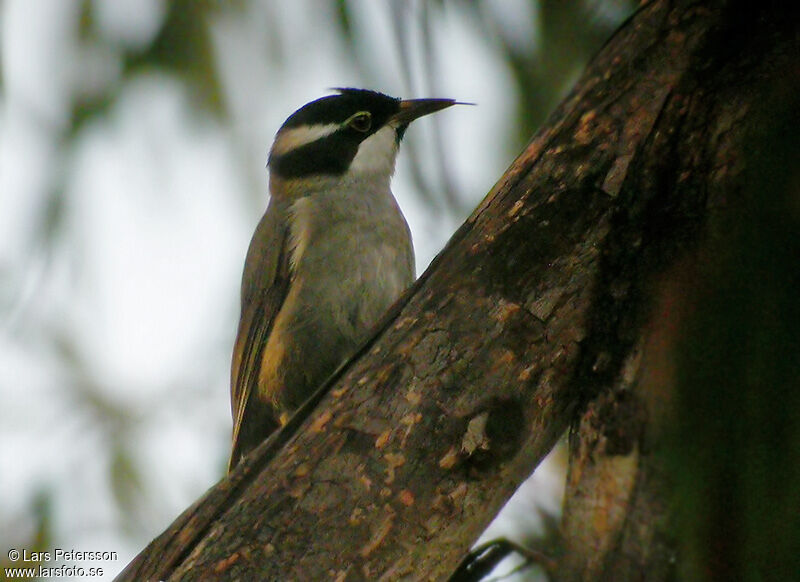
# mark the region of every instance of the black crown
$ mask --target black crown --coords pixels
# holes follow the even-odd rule
[[[373,127],[380,128],[389,118],[400,110],[400,99],[389,96],[379,92],[364,89],[348,88],[336,88],[338,95],[331,95],[320,98],[305,105],[292,114],[283,124],[282,129],[292,128],[307,125],[343,123],[354,114],[361,111],[368,111],[372,114]]]

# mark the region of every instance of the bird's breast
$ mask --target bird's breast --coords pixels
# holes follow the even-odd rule
[[[326,324],[351,334],[357,334],[372,326],[382,314],[414,280],[413,250],[407,225],[388,187],[383,191],[378,190],[334,192],[298,198],[290,207],[290,258],[293,274],[293,290],[298,322],[323,319]]]

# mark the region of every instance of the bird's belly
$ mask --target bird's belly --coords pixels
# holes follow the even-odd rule
[[[295,274],[295,280],[298,284],[298,324],[302,325],[304,320],[309,320],[320,329],[329,328],[330,333],[337,333],[358,343],[385,311],[414,280],[407,249],[387,244],[377,236],[368,235],[363,237],[352,237],[335,245],[313,245],[307,250]],[[337,251],[329,252],[333,247]]]
[[[372,228],[358,229],[354,236],[352,228],[330,228],[319,236],[306,239],[302,255],[293,266],[293,278],[290,291],[276,320],[268,342],[281,349],[268,349],[267,353],[280,354],[280,360],[268,366],[283,377],[272,379],[286,388],[278,394],[282,401],[274,403],[280,411],[296,409],[364,341],[385,311],[413,281],[413,257],[409,239],[403,244],[389,244],[380,231],[386,226],[372,226]]]

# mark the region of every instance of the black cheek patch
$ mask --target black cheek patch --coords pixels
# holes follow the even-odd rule
[[[399,145],[404,136],[405,133],[409,126],[409,123],[404,123],[397,128],[396,133],[396,141],[398,145]]]
[[[345,173],[357,153],[360,141],[350,136],[337,132],[327,137],[305,145],[280,156],[271,156],[269,162],[271,171],[283,178],[297,178],[315,175],[341,175]]]

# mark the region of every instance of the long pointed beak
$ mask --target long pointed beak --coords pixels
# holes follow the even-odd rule
[[[392,117],[401,125],[407,125],[412,121],[420,117],[449,107],[460,103],[452,99],[446,99],[429,98],[425,99],[420,99],[404,100],[400,102],[400,111]]]

